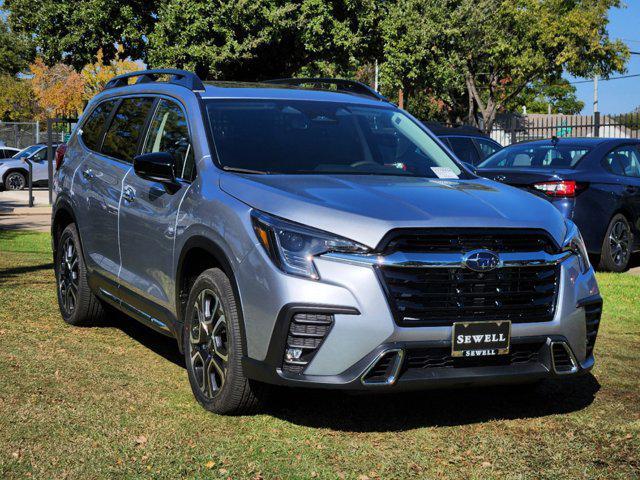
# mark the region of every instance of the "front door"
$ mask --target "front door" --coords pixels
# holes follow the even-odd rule
[[[174,314],[173,307],[175,300],[173,260],[176,221],[182,199],[195,175],[194,158],[186,116],[181,106],[172,100],[160,99],[157,104],[141,149],[141,153],[166,152],[173,154],[175,162],[175,175],[179,183],[173,187],[138,177],[133,170],[126,176],[123,189],[123,198],[120,214],[120,241],[122,260],[120,279],[122,299],[133,307],[143,312],[152,325],[164,330]]]

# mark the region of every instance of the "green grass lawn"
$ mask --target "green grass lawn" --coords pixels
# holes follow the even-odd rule
[[[278,400],[261,415],[223,418],[206,412],[194,401],[175,342],[145,329],[134,321],[115,315],[103,325],[77,329],[64,324],[57,309],[48,235],[0,233],[0,478],[231,478],[371,478],[515,478],[617,478],[640,478],[640,278],[629,275],[598,275],[606,307],[596,351],[597,363],[593,375],[531,387],[454,390],[383,396],[351,396],[335,392],[281,391]]]

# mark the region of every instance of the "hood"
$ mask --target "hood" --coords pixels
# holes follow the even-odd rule
[[[23,162],[22,158],[14,158],[11,157],[7,158],[0,158],[0,162],[4,165],[11,164],[12,166],[16,166],[22,164],[27,165]]]
[[[310,226],[348,238],[374,248],[389,230],[399,228],[459,227],[480,228],[538,228],[548,231],[560,245],[563,240],[566,228],[562,215],[547,201],[515,188],[484,179],[460,180],[435,180],[408,177],[361,175],[246,175],[224,172],[219,179],[221,189],[241,201],[259,210],[302,224]]]

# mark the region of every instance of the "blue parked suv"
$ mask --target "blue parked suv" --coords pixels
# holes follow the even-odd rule
[[[465,169],[428,129],[365,85],[345,80],[319,79],[281,80],[258,84],[203,83],[193,73],[162,69],[116,77],[89,103],[56,174],[52,231],[59,304],[64,320],[73,325],[95,322],[112,307],[179,341],[194,395],[206,409],[220,413],[240,413],[256,408],[268,384],[373,391],[390,391],[459,385],[529,382],[549,377],[573,376],[591,370],[602,302],[580,233],[550,203],[515,188],[477,177]]]

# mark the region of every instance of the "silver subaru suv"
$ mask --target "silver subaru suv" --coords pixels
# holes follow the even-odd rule
[[[550,377],[570,377],[590,370],[603,302],[579,231],[548,202],[520,190],[475,176],[423,125],[363,83],[332,79],[287,79],[256,83],[204,83],[194,74],[179,70],[152,70],[116,77],[91,101],[70,140],[56,177],[52,230],[59,307],[64,320],[73,325],[95,322],[114,308],[179,342],[195,398],[209,411],[232,414],[253,410],[272,385],[375,391],[393,391],[462,385],[531,382]]]

